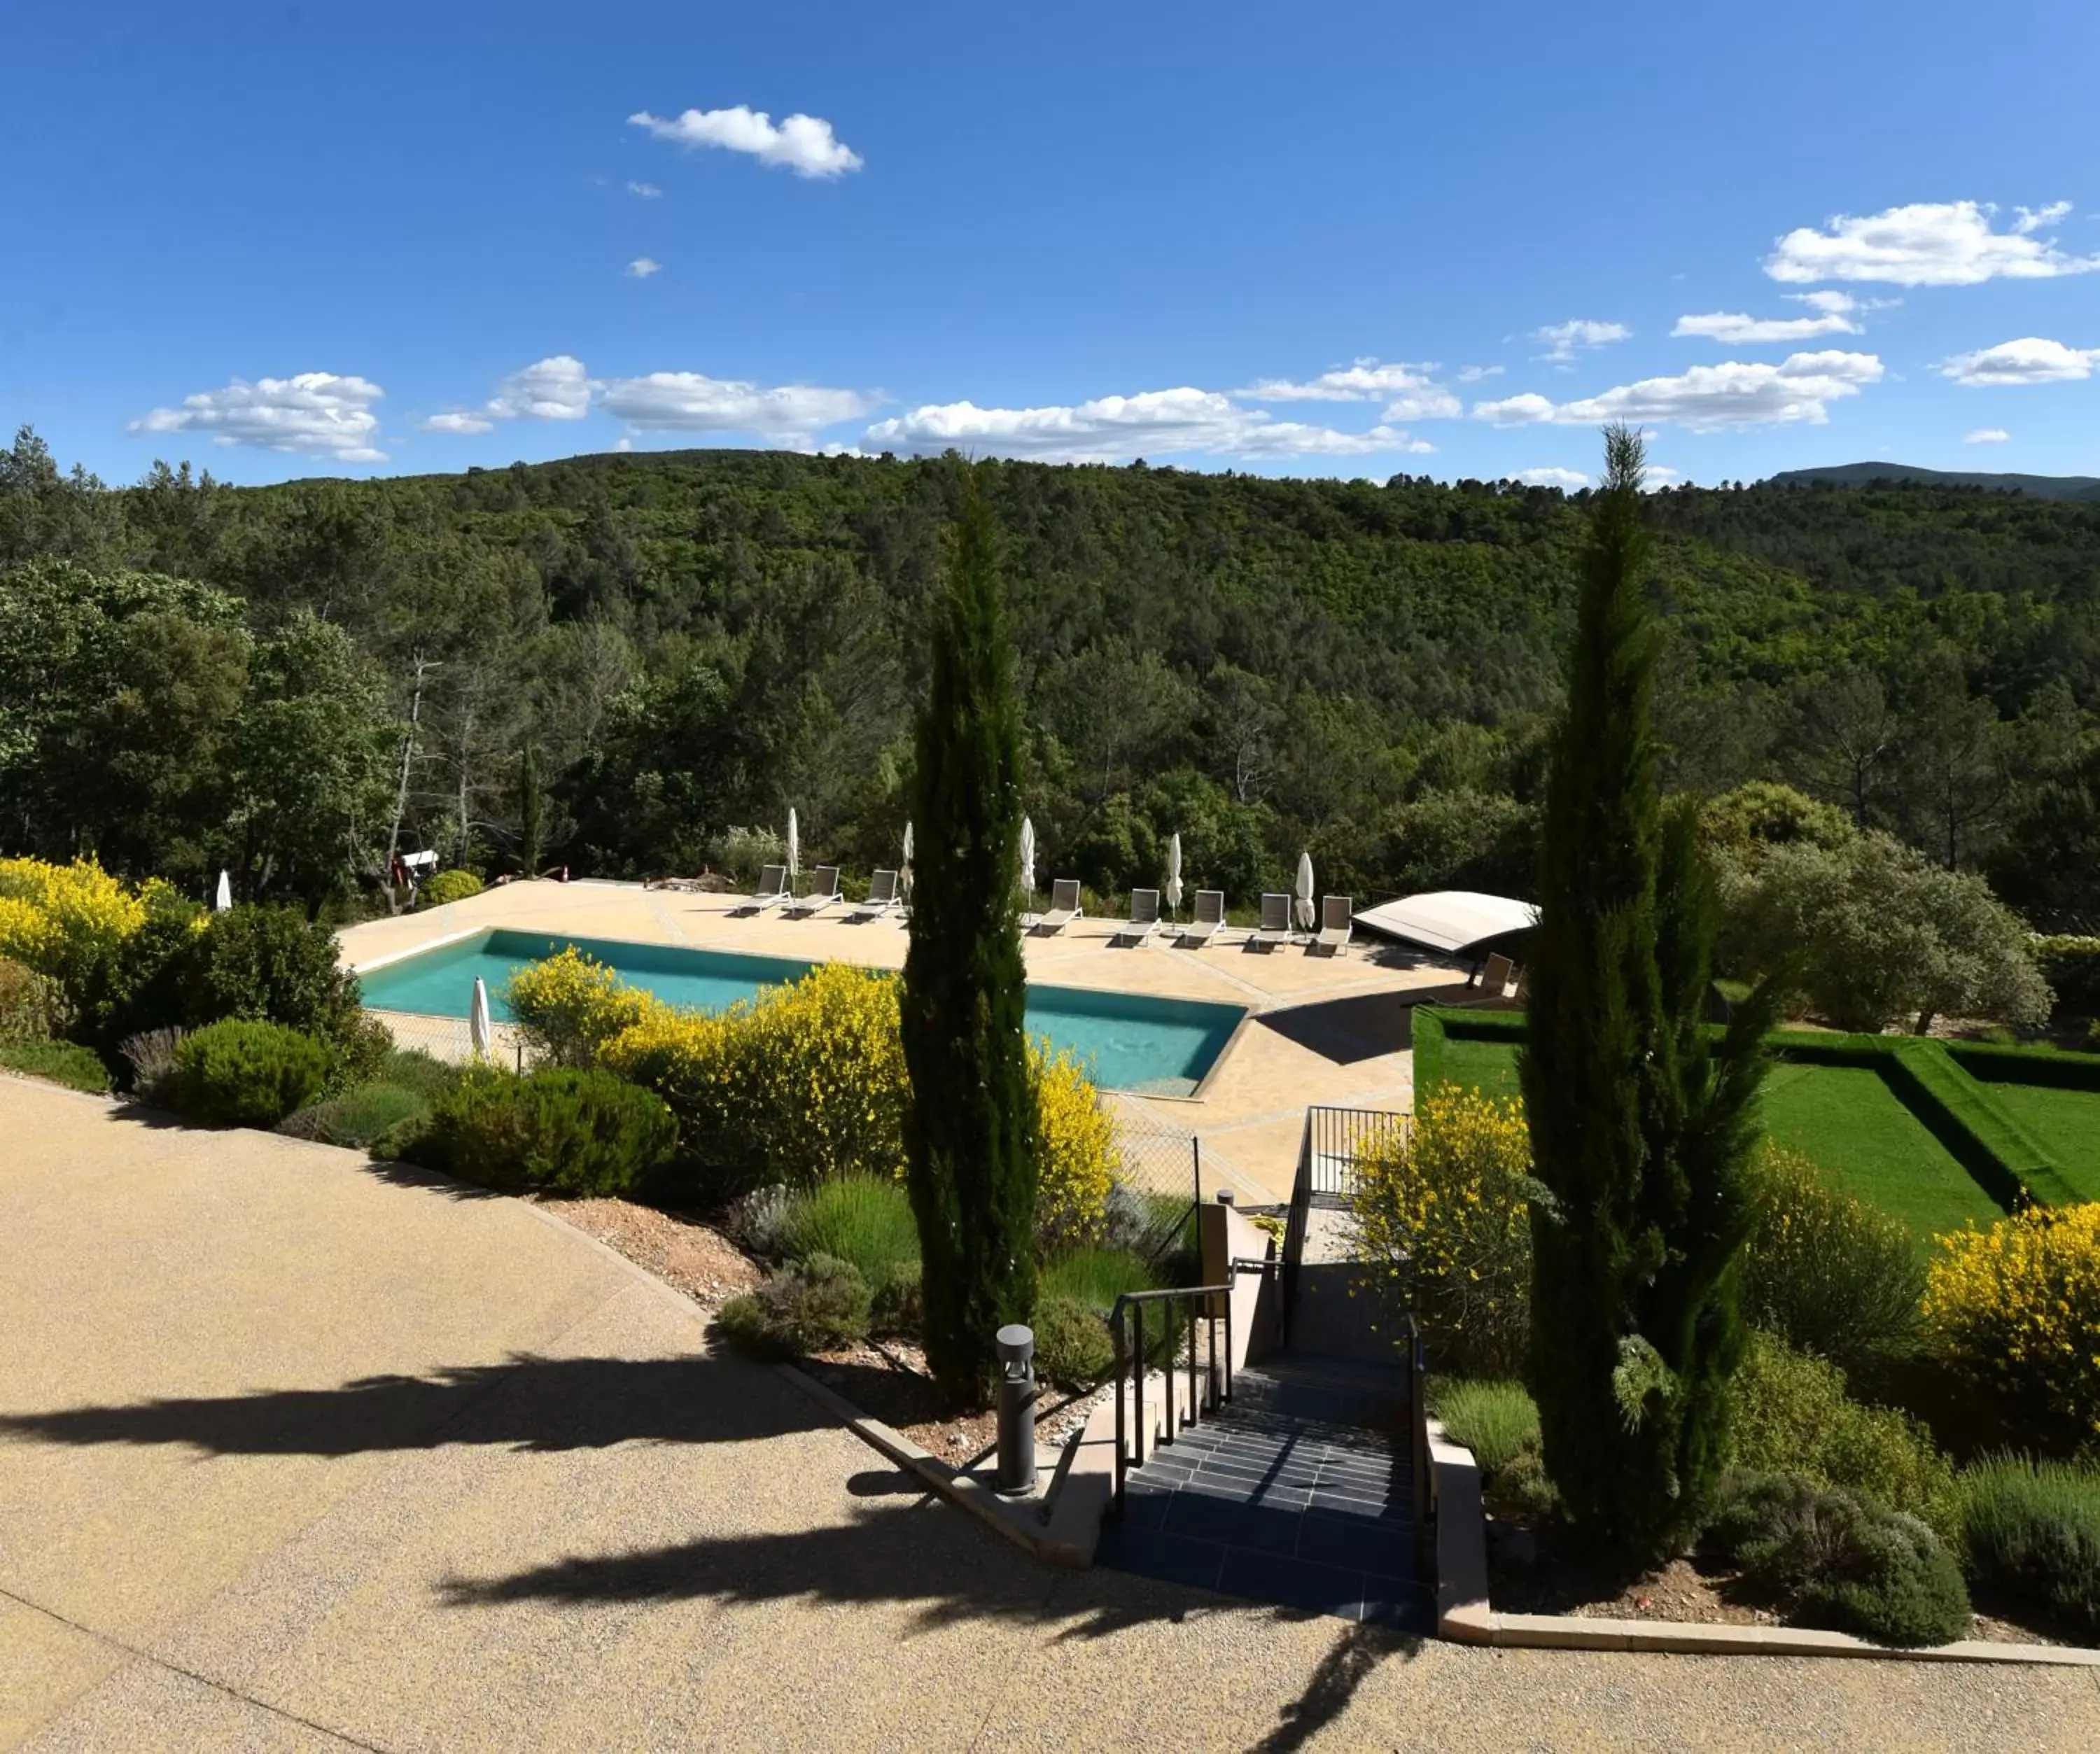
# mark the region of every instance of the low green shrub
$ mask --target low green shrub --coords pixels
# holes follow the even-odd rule
[[[1798,1473],[1735,1474],[1724,1485],[1721,1507],[1706,1536],[1709,1546],[1739,1566],[1747,1580],[1787,1598],[1798,1622],[1846,1631],[1889,1645],[1910,1646],[1945,1643],[1968,1635],[1971,1613],[1961,1571],[1952,1555],[1929,1526],[1916,1517],[1870,1504],[1843,1488],[1828,1487]]]
[[[729,1300],[721,1308],[718,1319],[728,1338],[743,1349],[763,1358],[782,1359],[840,1347],[866,1338],[870,1332],[871,1298],[867,1282],[849,1263],[819,1254],[772,1275],[754,1291]]]
[[[1039,1298],[1061,1297],[1081,1303],[1100,1315],[1105,1315],[1124,1293],[1154,1289],[1160,1282],[1148,1263],[1135,1253],[1108,1248],[1080,1248],[1054,1257],[1042,1264],[1037,1278]]]
[[[110,1089],[111,1081],[108,1068],[92,1050],[63,1039],[20,1039],[0,1041],[0,1067],[66,1086],[76,1090],[101,1095]]]
[[[916,1339],[924,1333],[924,1307],[922,1264],[915,1256],[911,1261],[895,1263],[885,1281],[873,1289],[871,1307],[871,1331],[876,1334]]]
[[[411,1091],[427,1103],[435,1102],[459,1081],[461,1069],[421,1050],[392,1047],[382,1058],[371,1081]]]
[[[1967,1558],[1971,1574],[1979,1582],[2041,1603],[2062,1617],[2089,1641],[2100,1635],[2100,1461],[2039,1461],[2010,1455],[1979,1461],[1962,1476]]]
[[[1114,1342],[1101,1311],[1079,1298],[1048,1292],[1039,1286],[1032,1324],[1035,1338],[1035,1367],[1039,1375],[1048,1381],[1072,1389],[1088,1389],[1106,1379],[1114,1369]]]
[[[480,875],[469,870],[454,868],[437,871],[419,885],[417,891],[418,905],[424,908],[438,907],[481,893],[484,886]]]
[[[1959,1545],[1962,1501],[1953,1470],[1921,1422],[1895,1409],[1864,1404],[1849,1399],[1846,1374],[1834,1364],[1793,1351],[1771,1335],[1753,1332],[1735,1381],[1734,1441],[1736,1463],[1744,1470],[1760,1473],[1797,1472],[1821,1484],[1846,1488],[1880,1505],[1918,1516],[1951,1545]]]
[[[1471,1379],[1439,1382],[1432,1395],[1434,1412],[1454,1441],[1472,1452],[1485,1477],[1498,1475],[1523,1452],[1538,1453],[1541,1446],[1539,1414],[1533,1399],[1521,1383],[1506,1380]]]
[[[827,1255],[849,1262],[877,1295],[898,1276],[919,1267],[920,1246],[915,1223],[906,1190],[896,1181],[858,1174],[826,1183],[794,1197],[777,1231],[777,1246],[792,1261]]]
[[[542,1188],[576,1195],[618,1194],[629,1189],[676,1148],[677,1125],[661,1100],[603,1071],[558,1069],[535,1071],[521,1077],[488,1067],[471,1068],[432,1105],[428,1122],[405,1151],[413,1160],[485,1186],[510,1191]]]
[[[1829,1360],[1848,1372],[1908,1355],[1917,1349],[1926,1276],[1924,1258],[1904,1223],[1835,1186],[1807,1157],[1768,1145],[1757,1160],[1750,1181],[1752,1227],[1741,1260],[1741,1307],[1745,1319],[1796,1348]]]
[[[274,1023],[230,1018],[187,1034],[176,1047],[173,1099],[179,1112],[208,1123],[269,1128],[318,1095],[329,1073],[329,1054],[321,1042],[300,1031]]]
[[[342,1095],[311,1102],[280,1122],[276,1130],[286,1135],[349,1148],[368,1150],[427,1113],[426,1102],[414,1091],[396,1086],[367,1083]]]
[[[0,1042],[42,1038],[50,1033],[54,1019],[56,997],[51,982],[22,963],[0,956]]]

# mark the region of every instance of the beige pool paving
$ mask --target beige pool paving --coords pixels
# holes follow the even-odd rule
[[[1227,1187],[1245,1203],[1277,1204],[1289,1200],[1305,1107],[1317,1103],[1404,1111],[1413,1101],[1406,1005],[1462,979],[1454,964],[1362,937],[1339,955],[1312,954],[1303,945],[1255,950],[1234,930],[1203,950],[1179,949],[1165,933],[1139,949],[1111,945],[1114,921],[1082,919],[1055,936],[1030,935],[1024,945],[1030,980],[1072,987],[1239,1005],[1251,1012],[1194,1098],[1171,1099],[1117,1092],[1110,1098],[1133,1133],[1200,1143],[1205,1192]],[[345,962],[360,969],[487,929],[505,929],[901,969],[907,935],[896,918],[854,923],[842,909],[808,920],[746,912],[748,900],[598,881],[543,882],[511,884],[439,909],[360,924],[341,933]],[[436,1027],[444,1040],[464,1031],[456,1020]],[[404,1023],[396,1033],[412,1042],[417,1025]]]

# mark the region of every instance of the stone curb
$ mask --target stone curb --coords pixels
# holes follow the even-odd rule
[[[774,1365],[775,1371],[881,1454],[920,1477],[934,1492],[963,1508],[1011,1541],[1039,1558],[1055,1560],[1059,1557],[1034,1515],[1035,1499],[1009,1502],[973,1474],[942,1461],[893,1429],[869,1416],[793,1364]]]
[[[1882,1646],[1846,1633],[1798,1628],[1727,1625],[1496,1612],[1489,1598],[1484,1515],[1478,1465],[1471,1452],[1451,1441],[1436,1421],[1429,1421],[1430,1448],[1437,1496],[1438,1633],[1447,1641],[1500,1647],[1729,1655],[1840,1657],[1886,1660],[2100,1668],[2100,1649],[1966,1640],[1938,1646],[1906,1648]]]

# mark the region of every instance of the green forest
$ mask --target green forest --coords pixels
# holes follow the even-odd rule
[[[578,875],[693,875],[798,810],[806,863],[895,864],[909,796],[911,712],[924,687],[929,598],[968,474],[996,517],[1025,716],[1025,793],[1045,875],[1075,875],[1102,896],[1159,880],[1167,835],[1182,834],[1188,879],[1246,901],[1312,852],[1322,888],[1366,896],[1440,886],[1532,893],[1538,814],[1586,515],[1582,496],[1508,483],[1282,480],[1227,473],[704,450],[602,456],[451,475],[232,488],[182,464],[113,488],[55,458],[27,428],[0,456],[0,853],[94,856],[128,876],[158,873],[196,893],[225,866],[242,894],[332,910],[373,905],[393,853],[425,848],[488,875],[567,865]],[[1669,487],[1647,497],[1664,635],[1659,711],[1669,786],[1715,793],[1755,778],[1782,779],[1992,885],[2037,921],[2100,908],[2100,505],[1940,485]]]

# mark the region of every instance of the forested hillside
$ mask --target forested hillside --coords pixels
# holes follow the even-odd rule
[[[492,871],[556,863],[607,875],[698,871],[730,829],[801,817],[806,859],[894,862],[927,610],[964,464],[715,451],[608,456],[450,476],[233,489],[164,466],[129,490],[64,474],[26,431],[0,460],[0,848],[57,857],[90,849],[122,869],[196,884],[227,862],[246,888],[321,901],[374,879],[395,842]],[[1552,489],[1398,478],[1383,484],[995,462],[977,465],[1006,537],[1010,609],[1029,720],[1029,809],[1049,869],[1110,891],[1158,879],[1164,836],[1182,832],[1189,877],[1245,897],[1280,881],[1309,845],[1324,887],[1363,893],[1443,884],[1529,889],[1542,727],[1554,706],[1582,505]],[[2100,506],[1957,489],[1762,487],[1653,495],[1668,637],[1662,713],[1674,782],[1710,790],[1767,774],[1791,779],[2037,907],[2094,906],[2100,892]]]

